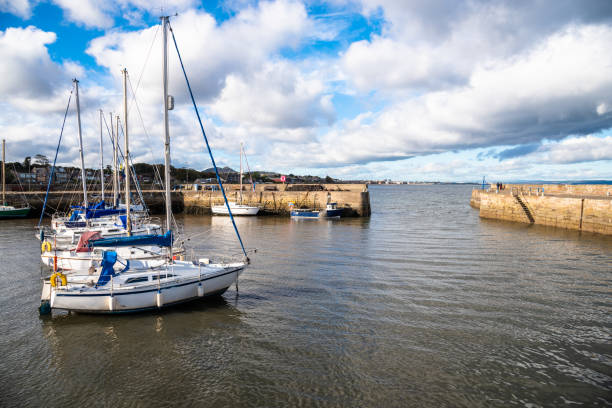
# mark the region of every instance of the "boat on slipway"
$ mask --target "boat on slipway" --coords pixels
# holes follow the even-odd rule
[[[242,163],[243,149],[243,145],[241,142],[240,147],[240,184],[239,197],[240,195],[239,203],[234,202],[230,202],[226,205],[227,204],[219,205],[215,205],[211,207],[212,215],[229,215],[231,208],[231,213],[234,215],[248,216],[252,216],[257,215],[260,209],[258,206],[251,206],[243,204],[243,168]]]
[[[103,251],[99,267],[92,266],[87,272],[67,274],[57,271],[43,281],[40,310],[41,314],[46,314],[54,310],[64,310],[91,313],[118,313],[135,312],[161,308],[203,297],[223,294],[236,281],[250,261],[230,210],[229,214],[244,256],[241,260],[226,262],[211,262],[209,258],[200,258],[190,261],[176,261],[169,255],[165,258],[148,260],[125,259],[119,256],[116,250]],[[168,115],[169,103],[167,76],[167,34],[170,23],[167,16],[162,18],[163,46],[163,83],[165,146],[166,229],[171,235],[170,171],[170,141]],[[194,108],[196,112],[204,140],[212,161],[220,188],[227,204],[227,199],[199,114],[182,61],[173,31],[170,30]],[[124,111],[127,116],[126,77],[128,72],[124,69]],[[126,119],[125,128],[126,157],[129,157],[127,123]],[[172,238],[163,246],[168,254],[172,254]],[[130,212],[129,198],[126,203],[128,221]],[[129,180],[125,190],[129,192]],[[127,237],[120,240],[139,237]],[[130,223],[126,224],[129,232]]]
[[[25,207],[18,207],[10,206],[6,204],[6,172],[5,145],[5,141],[3,138],[2,143],[2,203],[0,206],[0,219],[19,218],[25,218],[29,213],[31,209],[29,205]]]

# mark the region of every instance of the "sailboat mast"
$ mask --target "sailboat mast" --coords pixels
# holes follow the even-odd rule
[[[76,97],[77,120],[78,124],[79,146],[80,159],[81,163],[81,171],[83,190],[83,194],[84,200],[83,205],[85,209],[88,207],[87,189],[86,174],[84,163],[84,159],[82,137],[81,122],[80,113],[79,90],[78,85],[79,81],[77,79],[73,79],[74,85],[75,83]]]
[[[126,224],[128,236],[131,236],[130,201],[130,176],[129,153],[128,126],[127,95],[127,69],[123,68],[123,72],[124,109],[124,157],[125,179],[125,193],[126,215]]]
[[[242,206],[243,198],[242,188],[243,176],[242,155],[243,153],[243,144],[241,141],[240,148],[240,203]]]
[[[101,194],[102,200],[103,202],[105,198],[104,189],[104,177],[103,156],[103,136],[102,132],[103,112],[101,108],[100,110],[100,166],[101,188]]]
[[[118,186],[117,157],[117,148],[118,146],[117,139],[114,133],[113,122],[113,118],[112,113],[109,113],[111,133],[111,136],[113,140],[113,206],[117,206],[118,200]]]
[[[2,142],[2,205],[6,205],[6,193],[5,188],[6,190],[5,184],[6,180],[5,179],[6,168],[5,167],[5,139],[3,139]]]
[[[163,34],[163,86],[164,108],[164,119],[165,141],[165,188],[166,210],[166,226],[167,232],[171,230],[171,194],[170,163],[171,165],[170,150],[169,121],[168,112],[169,108],[168,103],[168,84],[167,71],[168,67],[167,48],[167,31],[169,16],[162,16]]]
[[[116,206],[120,205],[119,204],[119,195],[121,190],[121,186],[119,172],[119,139],[120,131],[119,133],[120,121],[120,117],[118,114],[116,117],[115,144],[115,150],[117,157],[115,168],[115,175],[117,183],[117,197]]]

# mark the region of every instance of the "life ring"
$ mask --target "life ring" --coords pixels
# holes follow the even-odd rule
[[[66,277],[63,273],[59,272],[55,272],[57,273],[52,274],[50,278],[50,283],[52,287],[56,287],[57,283],[56,284],[56,280],[58,277],[61,281],[61,286],[66,286],[67,282],[67,278]]]
[[[49,252],[52,250],[52,246],[50,242],[46,241],[44,241],[41,246],[41,251],[44,252]]]

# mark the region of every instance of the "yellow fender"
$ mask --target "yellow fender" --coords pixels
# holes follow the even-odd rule
[[[63,273],[59,272],[57,272],[50,276],[50,283],[52,287],[56,287],[57,284],[56,281],[58,277],[61,281],[61,286],[66,286],[67,282],[67,278],[66,277]]]
[[[41,246],[41,251],[44,252],[49,252],[52,250],[52,246],[50,242],[46,241],[44,241]]]

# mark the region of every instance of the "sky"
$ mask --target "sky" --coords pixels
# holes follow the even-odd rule
[[[122,68],[128,69],[130,150],[136,162],[163,162],[162,36],[159,15],[168,15],[217,164],[238,168],[240,143],[244,143],[250,169],[354,179],[385,179],[415,181],[488,181],[612,179],[612,2],[608,0],[454,0],[400,0],[262,1],[232,0],[225,2],[134,0],[0,0],[0,132],[7,141],[7,162],[42,153],[53,159],[69,98],[73,89],[72,78],[78,78],[86,166],[95,168],[100,160],[100,109],[103,113],[104,164],[111,164],[112,149],[107,130],[111,115],[123,115]],[[203,170],[211,165],[171,38],[169,44],[169,90],[176,100],[170,115],[172,165]],[[77,165],[79,156],[76,108],[72,97],[57,163]]]

